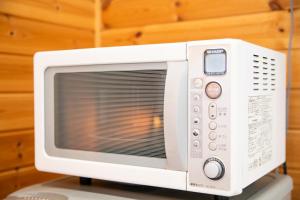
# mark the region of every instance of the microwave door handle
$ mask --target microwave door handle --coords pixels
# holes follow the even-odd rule
[[[181,61],[177,62],[167,62],[167,73],[165,86],[164,101],[164,129],[165,145],[167,161],[167,169],[182,171],[187,171],[187,109],[188,106],[187,101],[188,95],[187,90],[188,86],[187,81],[188,77],[187,68],[187,61]]]

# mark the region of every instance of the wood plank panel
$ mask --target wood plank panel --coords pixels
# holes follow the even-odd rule
[[[33,91],[33,61],[32,56],[24,56],[5,54],[0,54],[0,92],[24,92]]]
[[[289,176],[291,176],[293,180],[294,185],[293,185],[294,187],[292,193],[292,199],[295,200],[300,200],[300,171],[298,170],[290,169],[288,172]]]
[[[29,166],[29,167],[22,168],[14,170],[4,172],[0,173],[0,199],[2,199],[8,195],[10,193],[23,187],[33,184],[45,181],[51,179],[61,177],[61,175],[46,173],[38,172],[33,166]]]
[[[0,132],[11,130],[26,129],[32,129],[33,127],[33,95],[32,93],[18,94],[13,94],[7,93],[9,94],[0,94]]]
[[[300,54],[300,49],[292,49],[292,88],[295,89],[300,89],[300,58],[299,60]],[[287,50],[280,51],[286,54],[287,57]]]
[[[293,49],[292,54],[292,86],[293,88],[297,88],[300,89],[300,49]]]
[[[272,10],[289,9],[289,0],[255,0],[255,2],[247,0],[216,0],[212,1],[202,0],[177,0],[177,12],[181,20],[193,20],[209,18],[215,18],[227,16],[240,15],[261,12],[267,12]],[[299,8],[300,4],[300,1],[295,1],[295,8]]]
[[[93,32],[88,30],[81,30],[73,28],[64,27],[56,25],[50,24],[14,17],[4,15],[0,15],[0,52],[22,54],[31,55],[37,51],[46,50],[67,49],[78,48],[93,47]]]
[[[208,39],[227,38],[239,38],[268,47],[276,49],[287,49],[288,41],[289,19],[289,13],[286,11],[277,11],[275,12],[271,12],[247,15],[230,17],[183,22],[156,25],[152,25],[141,27],[127,28],[119,29],[103,30],[102,35],[102,46],[108,46],[159,43],[184,41]],[[295,11],[296,33],[294,40],[294,48],[300,48],[300,10]]]
[[[33,130],[23,130],[21,131],[20,131],[5,133],[0,134],[0,171],[2,171],[12,169],[20,168],[27,165],[33,165],[34,161],[34,137]]]
[[[106,28],[113,28],[128,27],[145,25],[150,24],[156,24],[160,23],[173,22],[177,21],[177,17],[175,4],[175,0],[156,0],[152,1],[146,0],[131,0],[127,1],[117,0],[111,1],[104,1],[103,8],[103,23]]]
[[[289,122],[289,128],[292,129],[300,129],[300,116],[299,118],[300,111],[300,89],[296,89],[291,91],[290,101],[290,105]]]
[[[256,0],[255,2],[247,0],[216,0],[212,1],[202,0],[147,0],[131,0],[127,1],[117,0],[103,0],[103,22],[107,28],[119,28],[141,26],[153,24],[168,23],[179,21],[195,20],[202,19],[222,17],[255,13],[262,12],[267,12],[271,10],[289,9],[289,0]],[[300,2],[295,0],[295,8],[300,7]]]
[[[300,172],[300,165],[299,161],[300,155],[299,147],[300,141],[300,130],[289,130],[287,137],[287,149],[286,147],[287,154],[286,152],[287,158],[288,168],[291,169],[299,170]]]
[[[94,21],[94,46],[96,47],[100,47],[101,45],[101,31],[103,27],[102,18],[102,1],[100,0],[94,0],[94,5],[95,9],[94,14],[95,12]]]
[[[57,1],[49,0],[0,0],[0,12],[7,14],[36,20],[75,27],[80,28],[91,29],[91,31],[94,27],[93,23],[94,5],[93,1],[87,0],[78,0],[74,1],[66,0],[55,0]]]
[[[299,161],[300,153],[299,149],[300,139],[300,130],[290,130],[287,136],[287,157],[288,173],[293,179],[294,184],[294,188],[292,192],[293,199],[298,200],[300,200],[300,165]]]

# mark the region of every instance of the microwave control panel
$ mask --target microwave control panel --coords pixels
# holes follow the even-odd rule
[[[188,114],[189,118],[188,147],[188,190],[191,191],[199,192],[198,188],[207,188],[228,190],[230,185],[230,129],[229,124],[230,120],[229,105],[229,77],[230,71],[228,49],[224,46],[189,46],[189,53],[188,57],[189,67],[189,109]]]

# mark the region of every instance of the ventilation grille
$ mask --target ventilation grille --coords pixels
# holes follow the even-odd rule
[[[137,71],[125,71],[91,72],[63,73],[56,74],[54,79],[55,109],[55,144],[58,148],[110,153],[140,156],[166,158],[165,149],[163,119],[163,113],[164,91],[166,74],[166,70],[139,70]]]
[[[252,89],[255,91],[275,91],[276,87],[277,69],[276,61],[274,58],[270,58],[266,56],[262,56],[257,54],[253,54],[253,62],[252,71],[253,81],[253,85]]]

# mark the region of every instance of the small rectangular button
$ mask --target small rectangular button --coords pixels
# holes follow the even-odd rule
[[[214,103],[210,103],[209,106],[208,110],[209,118],[212,119],[216,119],[217,115],[217,105]]]

